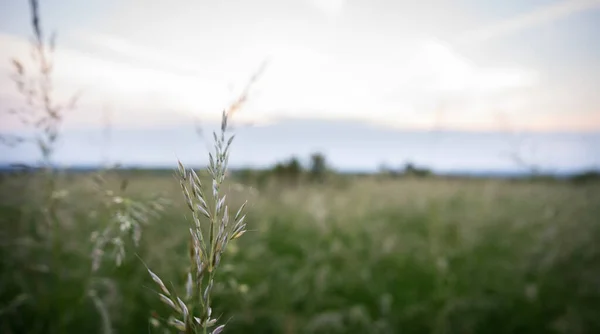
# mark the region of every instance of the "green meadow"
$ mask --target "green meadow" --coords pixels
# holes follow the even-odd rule
[[[236,178],[234,174],[224,185],[231,208],[247,201],[247,232],[227,246],[213,289],[213,316],[227,324],[224,333],[600,333],[600,183],[540,180],[453,179],[437,177],[333,176],[321,182],[281,182],[274,178],[260,184]],[[182,295],[190,262],[189,254],[191,217],[174,171],[170,172],[114,172],[105,174],[101,188],[95,187],[93,173],[63,174],[54,177],[56,190],[51,204],[56,224],[43,229],[49,201],[44,196],[45,179],[37,174],[2,175],[0,183],[1,262],[0,279],[0,332],[11,333],[164,333],[161,321],[169,315],[169,308],[156,297],[159,290],[148,273],[146,265],[172,289]],[[116,203],[153,203],[157,209],[142,225],[139,245],[125,237],[119,265],[108,245],[98,270],[91,271],[92,235],[114,222]]]

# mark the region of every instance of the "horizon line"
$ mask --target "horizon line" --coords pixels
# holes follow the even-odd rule
[[[416,164],[406,160],[405,164],[400,164],[395,168],[388,166],[389,171],[401,171],[407,164],[411,164],[416,167],[425,169],[436,175],[534,175],[574,175],[586,172],[600,172],[600,166],[593,166],[577,168],[561,169],[556,169],[550,170],[539,167],[536,172],[531,168],[523,166],[522,167],[516,166],[512,168],[493,169],[489,168],[432,168],[422,164]],[[101,163],[76,163],[66,164],[54,163],[51,167],[69,171],[125,170],[164,171],[171,170],[176,171],[178,167],[176,161],[172,164],[160,163],[131,163],[123,164],[115,163],[111,164]],[[279,163],[288,161],[293,158],[299,158],[295,155],[290,155],[289,157],[272,163],[259,165],[243,164],[236,166],[228,166],[228,170],[234,171],[238,171],[246,169],[262,171],[271,169]],[[30,164],[15,162],[0,162],[0,171],[31,169],[39,169],[44,167],[39,164]],[[370,174],[379,172],[380,167],[366,168],[337,167],[329,166],[330,170],[340,173],[366,173]],[[203,170],[207,169],[208,164],[191,163],[186,165],[186,168],[190,168]]]

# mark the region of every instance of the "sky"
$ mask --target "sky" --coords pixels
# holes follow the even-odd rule
[[[556,147],[546,134],[570,133],[586,140],[561,139],[562,149],[538,163],[559,168],[568,159],[571,167],[600,166],[597,150],[586,135],[600,132],[600,43],[596,42],[600,31],[600,0],[506,0],[502,1],[448,0],[409,1],[393,0],[185,0],[167,1],[149,0],[42,0],[40,6],[43,28],[57,32],[54,79],[56,99],[65,100],[75,92],[83,92],[77,109],[64,120],[65,138],[78,138],[80,132],[98,134],[109,120],[115,135],[133,143],[155,131],[168,133],[173,127],[193,134],[194,121],[213,122],[219,118],[221,110],[240,94],[250,76],[264,63],[265,70],[251,89],[248,102],[234,121],[260,127],[275,127],[274,134],[286,136],[284,129],[292,119],[303,134],[283,141],[305,143],[299,150],[319,149],[335,153],[346,150],[324,138],[322,143],[310,143],[315,124],[327,124],[329,134],[347,130],[344,121],[378,127],[382,133],[416,133],[414,139],[396,144],[407,146],[406,153],[420,145],[418,132],[440,131],[456,137],[478,132],[480,137],[440,148],[456,155],[468,145],[488,155],[484,164],[479,158],[451,164],[447,155],[425,159],[428,164],[450,168],[455,165],[495,167],[504,149],[476,139],[495,132],[509,132],[506,146],[514,147],[515,132],[538,138],[538,147]],[[0,107],[7,109],[23,103],[10,79],[10,59],[17,58],[29,65],[28,39],[31,35],[28,1],[0,0]],[[267,146],[259,155],[240,162],[267,162],[295,153],[291,148],[275,156]],[[88,146],[68,149],[61,153],[68,162],[98,149]],[[2,114],[1,130],[11,132],[25,131],[17,120]],[[25,149],[2,150],[4,157],[30,160],[34,153]],[[419,157],[407,154],[389,158],[383,151],[370,159],[374,165],[386,160],[414,160]],[[362,166],[355,153],[337,159],[339,166]],[[256,132],[249,131],[246,143],[259,142]],[[114,159],[131,159],[132,153],[118,155],[113,147]],[[153,160],[168,161],[172,156],[162,156]],[[381,138],[380,147],[391,145]],[[132,151],[152,150],[139,146]]]

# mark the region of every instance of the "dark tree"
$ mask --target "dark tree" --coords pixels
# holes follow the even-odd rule
[[[310,158],[311,162],[310,163],[310,176],[312,180],[321,182],[324,180],[327,170],[326,160],[324,155],[320,153],[313,153]]]

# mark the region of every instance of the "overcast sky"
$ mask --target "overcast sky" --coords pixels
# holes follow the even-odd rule
[[[215,120],[221,111],[240,91],[250,76],[267,59],[268,66],[251,92],[249,103],[236,117],[238,121],[271,124],[279,119],[359,120],[397,129],[438,129],[480,131],[507,130],[563,131],[579,132],[600,131],[600,42],[600,0],[433,0],[413,1],[391,0],[85,0],[42,0],[41,5],[42,24],[48,31],[55,30],[58,34],[55,71],[56,93],[60,100],[81,89],[84,93],[78,109],[66,119],[66,129],[99,128],[107,114],[116,130],[134,127],[150,128],[181,124],[192,119]],[[28,1],[0,0],[0,101],[5,108],[21,103],[9,78],[10,58],[29,59],[27,40],[31,35]],[[19,128],[14,120],[2,116],[1,128],[13,130]]]
[[[433,127],[485,129],[507,126],[500,119],[510,118],[512,127],[551,130],[600,129],[600,42],[600,0],[505,0],[501,1],[445,0],[412,1],[390,0],[180,0],[173,1],[142,0],[46,0],[41,2],[43,26],[59,32],[56,67],[57,92],[64,95],[83,87],[85,92],[81,113],[72,116],[72,121],[98,116],[100,107],[111,107],[123,122],[162,122],[174,113],[214,118],[266,58],[270,64],[253,92],[251,102],[238,118],[265,121],[281,116],[305,118],[363,119],[404,128],[429,128]],[[30,35],[27,1],[1,0],[3,9],[0,13],[1,69],[6,73],[9,57],[27,58],[26,40]],[[4,100],[11,98],[12,86],[5,74],[0,81]]]

